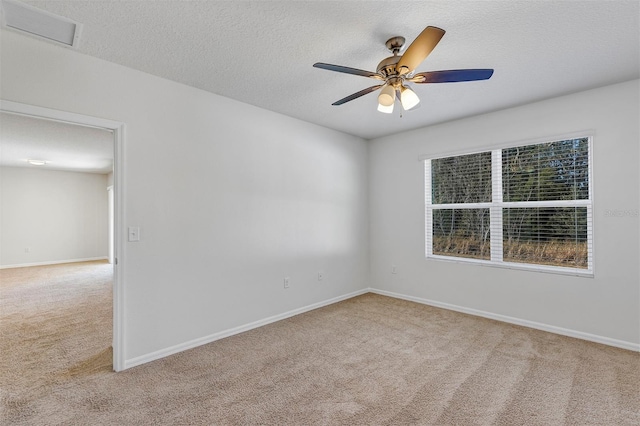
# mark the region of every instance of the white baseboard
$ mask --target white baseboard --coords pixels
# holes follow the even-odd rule
[[[124,369],[126,369],[159,359],[218,340],[247,331],[300,314],[358,296],[369,292],[369,289],[363,289],[354,292],[323,301],[306,306],[260,320],[209,335],[150,353],[130,359],[124,361]]]
[[[124,369],[130,368],[156,360],[190,349],[250,330],[297,315],[367,293],[373,293],[464,313],[540,330],[629,350],[640,352],[640,344],[633,343],[563,328],[521,319],[441,302],[372,288],[367,288],[283,313],[189,341],[124,361]]]
[[[92,261],[103,260],[108,260],[108,256],[104,256],[100,257],[85,258],[77,259],[73,259],[53,261],[49,261],[29,263],[18,264],[8,265],[4,265],[0,266],[0,269],[19,268],[25,267],[40,266],[60,264],[68,263],[72,263]]]
[[[491,319],[557,334],[603,344],[633,351],[640,352],[640,344],[610,338],[555,326],[498,314],[431,300],[387,291],[370,288],[369,292],[391,297],[415,302],[436,307]]]

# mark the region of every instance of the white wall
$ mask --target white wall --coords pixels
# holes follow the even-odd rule
[[[371,287],[404,295],[539,323],[635,344],[640,343],[640,279],[638,266],[640,237],[638,212],[640,187],[639,162],[639,85],[638,80],[429,127],[372,141],[370,148],[370,213]],[[570,133],[590,129],[595,130],[593,150],[595,278],[586,278],[429,260],[424,257],[424,168],[418,157],[464,151],[473,151],[492,146]],[[606,211],[620,211],[621,217],[609,216]],[[397,265],[397,274],[391,274],[391,264]]]
[[[108,251],[108,236],[106,175],[100,174],[54,171],[26,168],[0,167],[0,267],[5,267],[100,258],[106,258]]]
[[[140,226],[141,241],[125,245],[125,358],[129,361],[235,327],[368,287],[368,238],[367,143],[363,140],[74,52],[3,30],[1,50],[1,97],[7,100],[84,114],[126,123],[124,171],[125,187],[125,226]],[[283,289],[283,277],[291,276],[291,288]],[[316,275],[322,269],[326,278],[318,283]]]

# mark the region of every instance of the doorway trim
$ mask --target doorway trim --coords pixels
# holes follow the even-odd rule
[[[113,370],[118,371],[125,370],[125,340],[124,289],[125,249],[122,231],[124,224],[124,198],[125,187],[124,170],[123,166],[124,162],[125,124],[120,122],[74,113],[0,99],[0,111],[60,122],[105,129],[113,132],[114,140],[114,168],[113,172],[114,210],[114,249],[115,261],[113,265],[114,272],[113,279]]]

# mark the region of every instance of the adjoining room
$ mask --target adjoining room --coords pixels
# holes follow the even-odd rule
[[[0,178],[2,193],[0,232],[0,297],[3,346],[2,369],[9,374],[6,385],[25,383],[31,386],[46,377],[50,377],[87,359],[99,357],[108,370],[112,369],[111,343],[112,339],[113,225],[113,134],[109,131],[23,115],[2,112],[0,134]]]

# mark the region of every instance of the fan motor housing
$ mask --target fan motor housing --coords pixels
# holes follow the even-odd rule
[[[377,72],[384,76],[386,78],[392,76],[397,75],[396,66],[402,56],[395,55],[384,59],[378,64],[377,68]]]

